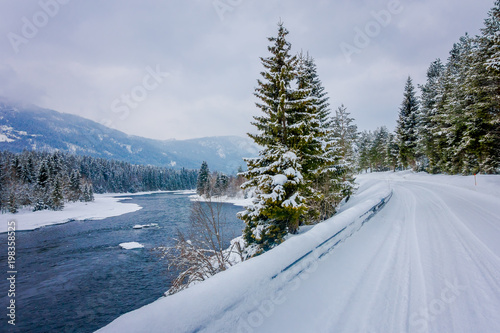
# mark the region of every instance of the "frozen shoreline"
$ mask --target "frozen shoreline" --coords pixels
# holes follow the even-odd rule
[[[46,210],[34,212],[27,208],[21,209],[18,213],[14,214],[8,213],[0,214],[0,233],[7,232],[9,221],[16,221],[16,231],[25,231],[34,230],[48,225],[61,224],[76,220],[100,220],[105,218],[118,216],[140,210],[142,207],[136,204],[123,202],[133,196],[146,195],[160,193],[174,193],[191,194],[195,192],[189,190],[184,191],[158,191],[131,193],[115,193],[95,194],[95,202],[79,202],[65,203],[65,208],[61,211],[54,211]]]
[[[252,204],[252,202],[253,198],[243,198],[239,197],[217,196],[213,196],[209,199],[204,196],[199,196],[201,195],[194,194],[189,197],[191,201],[210,202],[208,201],[215,202],[228,203],[237,206],[243,206],[241,207],[247,206]]]

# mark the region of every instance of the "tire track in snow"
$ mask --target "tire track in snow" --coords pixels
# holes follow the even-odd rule
[[[431,232],[427,245],[430,249],[425,249],[428,257],[433,259],[432,269],[427,272],[427,278],[431,281],[437,277],[442,280],[448,282],[454,279],[459,279],[461,285],[466,285],[468,290],[462,294],[457,304],[451,304],[440,314],[443,318],[434,321],[430,321],[428,329],[433,332],[441,332],[445,329],[457,332],[474,330],[476,326],[472,325],[468,329],[455,323],[462,321],[463,313],[468,313],[474,316],[481,317],[481,312],[469,304],[482,305],[490,298],[483,290],[477,290],[476,286],[481,286],[494,296],[499,294],[494,292],[499,289],[498,279],[499,273],[495,267],[500,267],[497,255],[467,227],[462,217],[458,216],[453,207],[461,207],[466,210],[470,209],[467,200],[455,195],[445,197],[449,202],[445,201],[437,192],[435,188],[433,190],[421,185],[407,183],[407,188],[413,188],[413,193],[420,193],[421,200],[420,214],[421,212],[420,226],[426,226]],[[439,295],[440,287],[438,281],[433,281],[434,286],[428,296]],[[475,222],[479,225],[488,221],[483,219]],[[481,306],[485,312],[489,311],[488,307]],[[500,300],[497,295],[496,304],[500,304]],[[452,318],[446,318],[447,314]]]

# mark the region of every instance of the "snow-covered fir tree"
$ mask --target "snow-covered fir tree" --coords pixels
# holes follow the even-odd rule
[[[464,156],[458,171],[465,174],[481,172],[491,173],[500,168],[500,110],[500,68],[498,64],[500,49],[500,2],[496,1],[494,6],[490,11],[479,36],[471,41],[471,47],[464,62],[462,71],[464,72],[465,79],[461,82],[465,97],[463,108],[463,116],[465,128],[459,147],[464,150]]]
[[[294,114],[302,99],[306,97],[304,91],[298,92],[293,85],[297,74],[296,69],[298,62],[297,56],[291,56],[291,45],[286,39],[288,32],[281,21],[278,27],[278,36],[268,38],[272,45],[267,48],[272,55],[260,58],[265,69],[261,74],[255,94],[260,101],[256,104],[263,114],[259,116],[255,116],[253,124],[258,130],[258,134],[248,134],[252,139],[263,148],[259,153],[259,157],[246,160],[249,169],[242,174],[250,180],[243,184],[243,188],[254,187],[256,196],[252,205],[238,215],[246,224],[244,236],[248,244],[256,244],[262,250],[266,250],[280,242],[287,233],[296,231],[299,225],[300,218],[306,211],[305,199],[303,195],[305,187],[305,182],[302,173],[302,166],[299,161],[296,151],[298,145],[294,142],[290,132],[296,132],[295,124],[300,129],[300,118],[304,116],[304,111],[299,115]],[[304,103],[301,107],[306,108],[308,103]]]
[[[63,185],[60,177],[56,176],[52,190],[50,197],[49,206],[51,210],[61,210],[65,207],[64,206]]]
[[[247,243],[255,246],[260,250],[266,250],[281,242],[287,233],[295,233],[301,224],[316,221],[322,214],[320,202],[329,196],[333,182],[329,173],[335,169],[335,164],[338,160],[337,150],[332,147],[331,121],[326,94],[318,77],[314,61],[310,56],[302,54],[295,56],[291,54],[291,45],[286,39],[288,32],[280,22],[278,28],[278,36],[269,38],[272,45],[268,47],[271,56],[261,59],[264,69],[258,82],[255,94],[259,101],[256,105],[262,112],[252,124],[258,129],[257,134],[248,134],[252,139],[263,148],[257,158],[247,159],[248,171],[241,174],[249,180],[241,186],[245,188],[253,188],[255,195],[254,202],[238,215],[246,224],[244,236]],[[335,207],[335,202],[330,202],[331,207]]]
[[[82,195],[81,182],[81,175],[79,171],[75,169],[71,174],[70,179],[70,183],[69,187],[70,191],[69,200],[72,201],[79,201]]]
[[[399,148],[396,141],[395,136],[393,133],[389,133],[388,135],[386,147],[386,156],[385,165],[389,167],[392,171],[396,171],[396,169],[398,165]]]
[[[335,139],[333,135],[332,124],[327,95],[318,74],[314,60],[311,56],[305,55],[301,52],[298,57],[297,72],[297,102],[292,107],[294,118],[290,120],[291,128],[291,145],[301,162],[303,176],[305,185],[303,194],[308,208],[307,214],[304,218],[304,222],[319,221],[326,219],[334,214],[340,189],[337,185],[341,176],[339,172],[339,154]]]
[[[332,130],[333,139],[330,146],[336,150],[332,153],[337,157],[338,160],[335,166],[336,177],[331,181],[336,182],[333,187],[336,189],[337,200],[352,195],[355,188],[354,178],[355,168],[355,146],[358,135],[357,128],[354,122],[354,118],[350,117],[350,114],[345,106],[341,105],[335,112],[331,126]]]
[[[373,171],[383,171],[387,170],[387,149],[386,149],[389,136],[388,129],[384,126],[379,127],[373,133],[373,138],[370,145],[369,152],[370,165],[371,165]]]
[[[357,166],[358,172],[366,172],[371,171],[370,149],[373,138],[373,134],[369,131],[364,130],[360,133],[356,144],[357,148]]]
[[[94,196],[92,183],[87,183],[84,183],[82,193],[80,200],[81,201],[85,202],[89,202],[94,201]]]
[[[404,97],[400,108],[396,131],[398,140],[400,161],[404,168],[410,166],[415,169],[416,162],[417,124],[417,117],[419,104],[415,93],[415,89],[411,77],[408,77],[404,91]]]
[[[439,58],[429,65],[427,73],[427,81],[424,85],[420,86],[421,92],[421,105],[417,120],[417,148],[419,158],[419,162],[423,169],[428,170],[436,170],[439,158],[435,145],[433,130],[435,126],[433,121],[439,101],[442,95],[441,80],[444,70],[444,66]]]
[[[18,209],[17,199],[16,197],[16,193],[17,192],[13,191],[9,194],[8,204],[7,207],[9,212],[12,213],[17,213]]]
[[[207,162],[203,161],[199,171],[198,174],[197,183],[197,187],[196,187],[198,196],[199,195],[209,195],[210,193],[210,173]]]

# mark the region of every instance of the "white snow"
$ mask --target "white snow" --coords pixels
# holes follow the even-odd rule
[[[0,133],[0,142],[12,142],[16,140],[11,139],[4,134]]]
[[[122,316],[98,332],[395,332],[500,332],[500,326],[500,204],[500,176],[477,176],[477,187],[473,177],[441,176],[403,172],[366,174],[358,177],[359,190],[339,211],[335,217],[291,237],[271,251],[237,265],[177,294],[159,300]],[[363,224],[366,212],[391,192],[393,196],[372,219]]]
[[[127,199],[123,197],[116,198],[111,194],[95,194],[95,201],[86,203],[85,202],[65,203],[65,208],[61,211],[54,211],[46,210],[33,212],[29,209],[23,209],[15,214],[8,213],[0,214],[0,232],[7,232],[8,221],[16,221],[16,230],[32,230],[49,225],[65,223],[74,220],[98,220],[110,217],[117,216],[136,211],[142,209],[139,205],[131,203],[125,203],[120,201]]]
[[[226,157],[226,155],[223,148],[221,147],[220,146],[217,150],[217,154],[220,158],[225,159]]]
[[[281,174],[277,174],[277,175],[272,176],[272,185],[281,185],[281,186],[285,184],[286,183],[288,179],[286,175]]]
[[[135,225],[134,224],[133,229],[142,229],[147,228],[156,227],[159,225],[156,223],[149,223],[151,224],[147,224],[139,225],[141,224]]]
[[[141,244],[137,242],[124,242],[126,243],[121,243],[118,245],[124,249],[128,250],[140,248],[144,248],[144,245]]]
[[[13,142],[16,140],[12,138],[18,138],[12,132],[16,131],[11,127],[6,125],[1,125],[0,128],[0,142]],[[8,133],[10,136],[10,137],[7,135]]]
[[[190,196],[190,200],[192,201],[196,201],[207,202],[207,201],[216,202],[227,203],[232,204],[236,206],[247,206],[252,205],[253,201],[253,195],[250,193],[247,198],[243,198],[245,197],[241,191],[238,196],[234,197],[226,196],[228,195],[220,196],[213,196],[209,199],[204,196],[200,196],[196,194]]]

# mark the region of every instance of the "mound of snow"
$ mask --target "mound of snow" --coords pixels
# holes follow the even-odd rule
[[[124,242],[126,243],[121,243],[118,245],[124,249],[129,250],[139,248],[144,248],[144,245],[141,244],[137,242]]]

